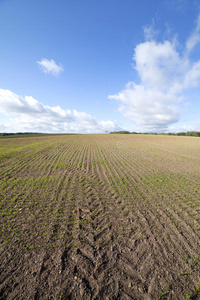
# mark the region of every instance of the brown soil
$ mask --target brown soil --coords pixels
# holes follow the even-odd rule
[[[177,145],[173,137],[128,136],[93,135],[89,136],[71,136],[34,139],[35,140],[17,139],[17,142],[5,140],[8,146],[25,147],[15,154],[10,150],[6,161],[2,154],[0,179],[5,179],[0,188],[2,218],[0,222],[2,231],[0,265],[1,270],[0,281],[0,299],[150,299],[200,299],[200,248],[199,244],[200,230],[200,194],[198,177],[200,169],[197,163],[199,159],[199,140],[195,137],[190,154],[186,138],[177,138]],[[3,148],[5,141],[1,140],[0,144]],[[175,146],[182,143],[180,150]],[[123,148],[118,145],[123,140]]]

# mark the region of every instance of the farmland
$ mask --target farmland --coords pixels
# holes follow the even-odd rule
[[[1,266],[0,285],[0,299],[200,299],[200,163],[200,139],[193,137],[157,136],[139,135],[68,135],[10,138],[0,139],[0,224],[1,228],[0,247],[0,262]]]

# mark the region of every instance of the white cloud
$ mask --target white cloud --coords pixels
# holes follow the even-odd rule
[[[158,33],[155,29],[155,23],[154,19],[152,19],[152,23],[151,26],[144,26],[143,28],[145,40],[152,40],[157,34]]]
[[[182,55],[178,52],[176,41],[171,41],[157,42],[153,40],[140,43],[135,49],[133,59],[135,62],[135,69],[139,75],[140,81],[137,85],[135,82],[129,82],[124,89],[117,94],[108,96],[111,99],[115,99],[119,105],[119,110],[123,116],[132,121],[142,130],[157,131],[166,130],[170,125],[179,121],[182,113],[181,103],[184,99],[184,91],[193,87],[196,87],[200,85],[200,60],[196,62],[192,63],[187,54]],[[197,37],[193,38],[194,33],[188,40],[186,48],[191,50],[197,44]],[[200,28],[200,18],[195,32],[199,34]]]
[[[166,128],[170,124],[178,121],[180,116],[180,110],[177,104],[180,100],[174,96],[152,88],[146,88],[142,85],[138,85],[133,82],[131,82],[126,85],[125,89],[121,91],[118,95],[109,96],[110,99],[115,99],[120,103],[119,107],[119,111],[128,119],[132,120],[138,127],[144,130],[158,130]]]
[[[96,118],[84,112],[79,112],[75,110],[65,110],[59,106],[51,107],[43,104],[32,97],[28,96],[23,97],[16,94],[9,90],[0,89],[0,101],[1,113],[7,115],[8,120],[2,126],[0,123],[0,132],[4,131],[9,132],[49,132],[49,133],[53,132],[64,133],[62,132],[91,133],[99,133],[107,131],[113,131],[119,129],[114,122],[110,121],[104,121],[98,122]]]
[[[64,71],[63,67],[61,65],[57,65],[55,61],[53,59],[49,60],[44,58],[40,61],[37,61],[37,63],[41,68],[41,69],[44,73],[48,73],[53,75],[55,76],[59,76],[62,71]]]
[[[186,49],[187,53],[191,52],[194,48],[200,41],[200,14],[197,21],[196,29],[195,27],[195,29],[191,36],[189,37],[186,43]]]

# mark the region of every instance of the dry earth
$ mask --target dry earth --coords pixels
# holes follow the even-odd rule
[[[0,139],[0,224],[1,228],[0,251],[0,299],[153,299],[200,299],[200,247],[199,243],[200,231],[200,139],[191,137],[156,136],[142,135],[67,135],[32,138]]]

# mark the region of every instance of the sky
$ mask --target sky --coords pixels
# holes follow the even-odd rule
[[[0,0],[0,132],[32,132],[55,133],[103,133],[120,130],[126,130],[140,132],[159,132],[200,131],[200,5],[198,0],[69,0]]]

